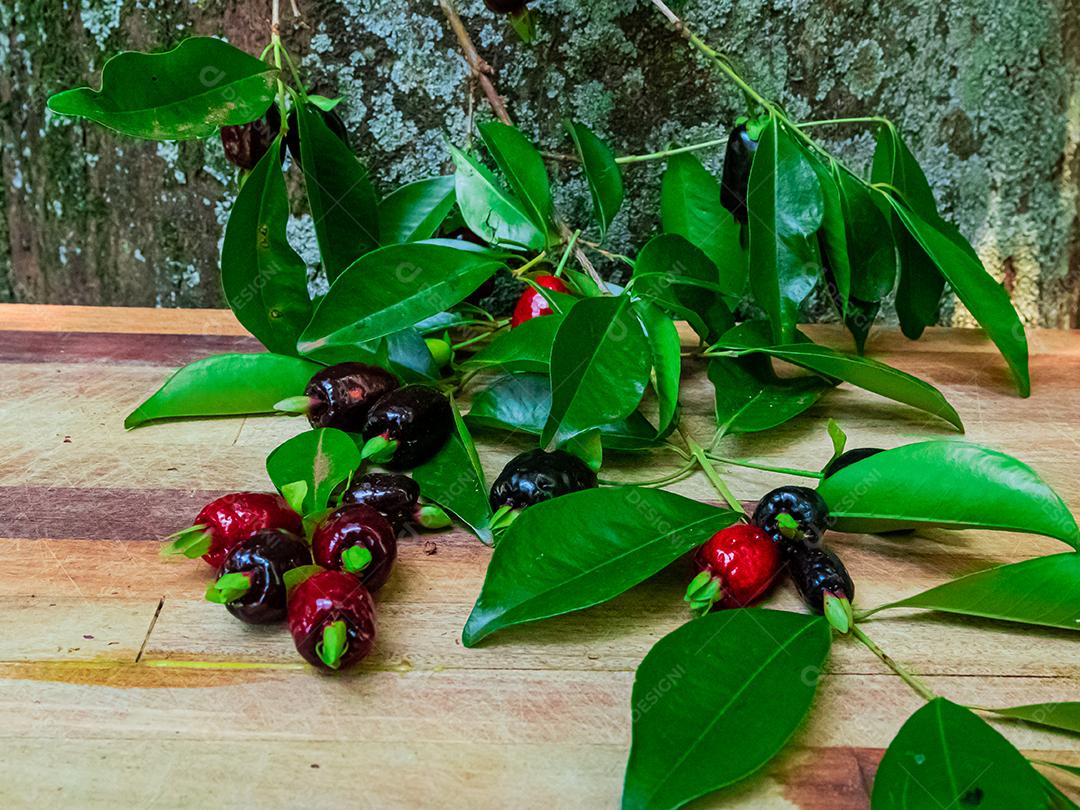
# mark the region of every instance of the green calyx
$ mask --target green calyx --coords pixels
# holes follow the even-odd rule
[[[533,16],[527,7],[520,10],[509,15],[509,20],[511,25],[522,41],[527,44],[534,43],[536,36],[535,22]]]
[[[229,604],[239,599],[249,591],[251,586],[251,575],[246,573],[230,573],[224,575],[209,585],[205,593],[205,599],[210,602],[218,604]]]
[[[453,356],[451,345],[446,340],[435,338],[426,338],[425,342],[438,368],[444,368],[450,364]]]
[[[495,511],[491,517],[490,526],[493,531],[503,530],[509,527],[516,519],[520,513],[508,505],[504,505]]]
[[[361,460],[369,461],[373,463],[380,464],[390,460],[397,448],[399,443],[397,440],[389,439],[384,436],[376,436],[366,442],[361,450]]]
[[[722,598],[723,594],[720,579],[712,575],[710,571],[704,570],[697,574],[688,586],[683,600],[688,603],[693,614],[699,617],[708,613],[714,604]]]
[[[782,535],[789,540],[795,540],[800,538],[799,524],[797,520],[787,513],[782,513],[777,516],[777,525]]]
[[[341,665],[341,659],[347,648],[347,642],[346,625],[344,621],[338,620],[324,627],[322,641],[316,646],[316,652],[320,660],[329,668],[335,670],[339,669]]]
[[[287,484],[281,487],[280,493],[292,509],[300,515],[304,515],[304,502],[307,497],[309,486],[307,482],[302,480]]]
[[[345,571],[354,574],[360,573],[370,565],[373,559],[371,552],[368,548],[361,546],[352,546],[345,550],[341,556],[342,564]]]
[[[168,541],[161,549],[160,554],[164,557],[183,556],[194,560],[204,555],[209,551],[213,537],[204,524],[198,524],[169,536]]]
[[[296,416],[307,415],[316,402],[309,396],[304,395],[300,396],[289,397],[278,402],[273,406],[275,411],[285,414]]]
[[[426,529],[433,530],[445,528],[451,525],[452,521],[445,511],[435,504],[424,504],[418,509],[416,517],[416,522],[422,527]]]
[[[854,623],[853,611],[850,602],[846,597],[838,596],[832,593],[825,593],[823,611],[831,626],[842,634],[848,634]]]

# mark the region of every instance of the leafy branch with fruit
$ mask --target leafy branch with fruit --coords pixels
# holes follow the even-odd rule
[[[261,414],[303,417],[311,427],[271,451],[265,466],[276,493],[235,493],[215,500],[165,546],[166,553],[205,560],[217,573],[205,596],[248,624],[288,623],[299,654],[317,668],[334,672],[361,661],[375,646],[375,593],[389,579],[401,535],[460,524],[493,549],[483,586],[461,635],[467,648],[511,627],[598,606],[689,556],[695,569],[685,588],[688,622],[659,641],[639,665],[632,696],[632,735],[622,807],[673,808],[747,778],[781,751],[809,713],[833,643],[859,642],[927,701],[904,725],[880,763],[871,806],[1073,807],[1077,806],[981,717],[993,713],[1080,734],[1080,702],[992,708],[963,706],[937,694],[875,643],[864,628],[884,610],[912,608],[1076,631],[1080,623],[1080,530],[1064,501],[1025,463],[995,450],[958,440],[928,440],[890,448],[848,448],[839,424],[827,423],[835,453],[802,470],[724,456],[725,438],[773,430],[803,413],[843,382],[930,415],[963,432],[961,416],[934,385],[862,353],[883,300],[893,295],[900,328],[913,340],[935,321],[946,287],[973,314],[1010,368],[1019,396],[1030,395],[1026,332],[1006,293],[958,230],[941,217],[925,175],[894,124],[878,116],[799,122],[759,91],[660,0],[651,3],[705,63],[742,91],[748,107],[724,139],[619,157],[584,124],[566,123],[568,154],[543,154],[515,127],[451,0],[439,1],[495,116],[474,126],[482,148],[448,142],[452,174],[419,179],[383,194],[353,151],[335,100],[311,93],[281,37],[276,0],[269,44],[256,56],[214,38],[192,37],[166,53],[120,53],[103,66],[100,89],[68,89],[49,98],[51,111],[96,122],[125,136],[168,141],[218,137],[240,175],[221,250],[221,287],[234,314],[267,351],[214,355],[181,368],[125,419],[127,429],[169,419]],[[855,606],[856,585],[826,541],[828,532],[914,533],[927,528],[1023,532],[1059,539],[1073,550],[974,573],[886,605]],[[623,166],[665,160],[657,233],[628,257],[605,248],[606,232],[624,204]],[[547,161],[578,163],[592,196],[591,221],[569,221],[556,209]],[[845,165],[812,136],[823,126],[870,127],[877,144],[868,176]],[[854,352],[820,345],[798,328],[804,303],[823,289],[852,337]],[[683,378],[704,368],[715,390],[716,431],[695,437],[680,418]],[[305,264],[285,235],[293,204],[311,213],[328,292],[312,297]],[[764,494],[749,515],[723,478],[731,465],[804,478],[814,486],[783,486]],[[512,459],[489,488],[472,431],[528,435],[535,446]],[[636,484],[602,479],[605,457],[675,460],[676,470]],[[809,613],[752,607],[784,577],[791,578]],[[488,2],[528,42],[536,24],[523,2]],[[665,489],[699,471],[710,480],[719,507]],[[510,316],[487,307],[496,275],[523,288]],[[722,177],[713,177],[693,153],[726,144]],[[596,266],[625,268],[627,284],[606,282]],[[288,172],[302,178],[303,200],[289,200]]]

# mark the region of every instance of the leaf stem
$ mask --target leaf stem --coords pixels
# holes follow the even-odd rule
[[[707,452],[707,457],[712,461],[724,464],[775,473],[817,479],[822,479],[822,473],[808,470],[793,468],[771,466],[748,461],[720,456]]]
[[[573,252],[581,233],[581,229],[577,229],[571,236],[566,248],[554,274],[555,277],[561,277],[570,257]]]
[[[684,465],[674,472],[658,478],[641,481],[619,481],[608,479],[598,479],[601,484],[612,486],[664,486],[682,480],[690,475],[692,471],[697,465],[697,461],[694,460]]]
[[[888,119],[881,116],[858,116],[856,117],[850,117],[838,118],[815,120],[796,124],[795,126],[801,129],[830,125],[838,125],[858,123],[876,123],[890,126],[893,124]]]
[[[701,445],[696,442],[686,431],[680,423],[678,431],[683,438],[692,456],[703,471],[716,491],[727,503],[733,510],[745,516],[745,511],[741,503],[732,492],[709,459]]]
[[[914,675],[899,664],[886,653],[855,624],[851,629],[851,634],[857,639],[907,684],[911,688],[925,700],[932,701],[938,696]]]
[[[727,138],[721,138],[669,149],[646,154],[622,156],[615,158],[615,163],[624,165],[664,159],[678,155],[721,146],[727,144]]]
[[[543,261],[547,258],[547,251],[542,251],[541,253],[518,268],[512,271],[512,275],[516,278],[519,278],[530,270],[535,266]]]

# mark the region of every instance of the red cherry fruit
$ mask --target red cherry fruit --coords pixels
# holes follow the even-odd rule
[[[539,317],[552,314],[553,311],[544,297],[535,288],[529,287],[520,297],[515,307],[511,320],[511,328],[514,328],[527,321]],[[569,289],[561,279],[550,275],[541,275],[534,280],[536,284],[546,289],[556,292],[569,294]]]
[[[332,671],[341,669],[356,663],[370,653],[374,645],[376,633],[373,602],[369,591],[352,575],[339,571],[322,571],[301,582],[289,596],[288,607],[289,628],[297,650],[304,659],[317,668]]]
[[[281,495],[269,493],[242,492],[225,495],[207,504],[199,513],[191,527],[175,534],[161,552],[166,556],[183,555],[192,559],[201,556],[205,562],[217,570],[225,558],[234,547],[258,532],[271,529],[284,530],[300,536],[304,534],[301,516],[291,509]]]
[[[388,520],[373,508],[360,504],[350,504],[333,511],[317,526],[312,536],[312,553],[316,564],[328,569],[343,570],[355,575],[370,592],[378,590],[388,579],[397,554],[396,532]]]
[[[757,526],[738,524],[720,531],[698,549],[694,557],[694,565],[700,573],[690,584],[685,598],[695,612],[705,613],[715,602],[726,608],[746,607],[763,595],[780,572],[782,560],[779,545]]]

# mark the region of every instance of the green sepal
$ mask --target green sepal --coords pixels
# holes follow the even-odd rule
[[[777,524],[782,535],[789,540],[794,540],[799,538],[799,524],[791,515],[786,513],[780,513],[777,517]]]
[[[373,559],[371,552],[368,548],[361,546],[351,546],[342,553],[341,559],[344,570],[349,573],[356,574],[361,572],[370,565]]]
[[[533,16],[527,7],[518,12],[515,12],[509,15],[509,20],[511,25],[522,41],[527,44],[534,43],[536,36],[535,22]]]
[[[492,530],[500,530],[508,528],[518,516],[519,512],[508,505],[500,506],[493,514],[490,520],[490,526]]]
[[[286,587],[287,595],[291,595],[293,590],[309,578],[325,570],[322,566],[312,564],[291,569],[285,572],[282,577],[283,582]]]
[[[210,602],[218,604],[229,604],[237,600],[249,591],[251,587],[251,579],[249,574],[241,573],[229,573],[223,575],[214,582],[210,583],[205,593],[205,599]]]
[[[698,598],[712,579],[711,573],[707,570],[703,570],[696,575],[687,587],[684,597],[684,601],[691,602]]]
[[[342,657],[347,648],[346,623],[342,620],[338,620],[324,627],[322,640],[316,647],[316,652],[320,659],[327,667],[336,670],[340,667]]]
[[[274,404],[273,408],[277,412],[294,416],[307,415],[311,410],[313,403],[312,398],[305,395],[285,398]]]
[[[209,551],[212,541],[212,536],[204,524],[198,524],[171,535],[166,539],[170,541],[163,546],[160,552],[162,557],[184,556],[190,559],[196,559],[203,556]]]
[[[425,343],[437,367],[444,368],[451,363],[453,356],[452,347],[448,341],[438,338],[426,338]]]
[[[684,601],[688,602],[692,613],[699,617],[707,614],[714,604],[723,597],[722,584],[720,579],[707,570],[703,570],[691,581],[684,596]]]
[[[308,493],[309,488],[307,482],[302,480],[287,484],[281,487],[280,493],[292,509],[299,514],[303,515],[303,505]]]
[[[397,440],[388,439],[383,436],[375,436],[366,442],[361,449],[361,460],[379,464],[384,463],[391,459],[399,443]]]
[[[833,454],[826,466],[836,460],[845,451],[847,438],[846,434],[835,420],[830,418],[827,425],[827,431],[833,446]]]
[[[848,634],[854,622],[852,608],[848,598],[837,596],[831,593],[825,593],[823,614],[835,630],[842,634]]]
[[[416,521],[421,527],[431,530],[435,530],[449,527],[452,523],[451,519],[442,508],[434,504],[424,504],[419,509],[416,516]]]

